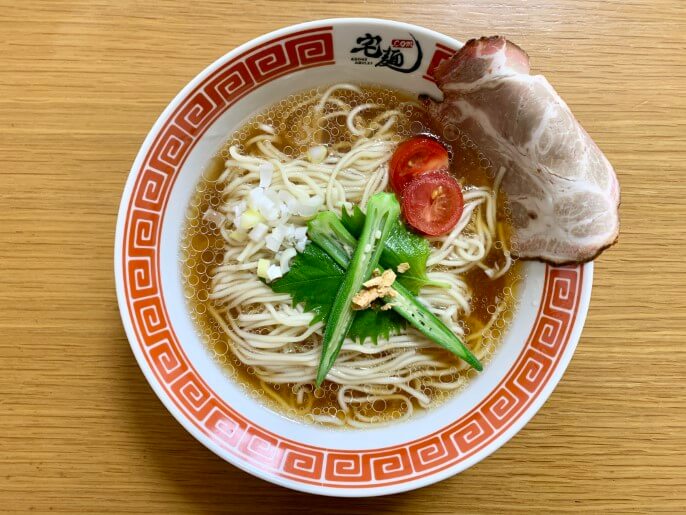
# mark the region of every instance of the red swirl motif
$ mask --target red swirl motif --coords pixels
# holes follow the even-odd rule
[[[153,261],[149,258],[133,258],[128,261],[127,267],[128,273],[131,278],[131,297],[134,299],[155,295],[159,290],[156,274],[153,271]]]
[[[515,383],[530,394],[534,392],[543,381],[546,371],[550,369],[551,362],[549,358],[539,353],[532,349],[527,349],[519,364],[516,368],[512,379],[513,383],[508,383],[508,385]]]
[[[283,473],[297,477],[306,477],[313,480],[317,480],[322,477],[325,456],[322,452],[303,449],[299,446],[294,446],[288,443],[283,443],[284,453]]]
[[[127,249],[130,256],[153,256],[158,242],[157,238],[160,225],[160,213],[141,210],[134,210],[131,217],[132,233],[132,237],[128,243]]]
[[[459,453],[456,447],[449,438],[447,442],[439,436],[435,436],[427,438],[409,446],[410,458],[417,472],[422,472],[436,467],[448,462],[452,461],[457,457]]]
[[[277,444],[278,440],[269,434],[255,427],[249,427],[245,433],[239,445],[239,450],[253,461],[263,466],[279,469],[284,452]]]
[[[460,422],[447,430],[443,436],[443,441],[452,441],[462,453],[467,453],[486,441],[494,432],[493,428],[488,424],[484,416],[479,411],[460,420]]]
[[[149,345],[156,341],[156,333],[169,328],[170,326],[168,321],[166,312],[162,306],[162,299],[159,295],[143,298],[145,299],[136,300],[131,297],[131,304],[136,327],[140,333],[142,339],[142,343]],[[129,287],[132,289],[133,284],[129,283]]]
[[[270,77],[288,69],[292,64],[287,56],[285,49],[282,45],[274,45],[262,50],[248,59],[246,63],[252,75],[256,81],[260,82]]]
[[[134,193],[135,203],[136,207],[158,212],[162,209],[163,200],[167,197],[170,184],[170,178],[169,174],[158,171],[151,168],[146,168],[142,173],[142,179],[138,187],[142,191]]]
[[[323,34],[304,35],[287,40],[284,44],[274,44],[262,49],[248,58],[246,64],[252,75],[258,83],[290,71],[306,66],[323,62],[333,62],[333,42],[331,33],[321,33]]]
[[[524,406],[528,398],[525,392],[515,386],[515,388],[500,387],[496,391],[484,404],[482,411],[492,427],[498,429],[507,424],[517,410]]]
[[[159,171],[176,174],[181,163],[187,156],[194,139],[177,125],[169,124],[163,131],[161,136],[154,144],[150,160],[149,165]]]
[[[197,419],[202,420],[210,412],[212,407],[209,402],[214,395],[204,381],[197,374],[194,370],[190,370],[177,380],[177,381],[170,383],[170,389],[181,404],[189,413],[193,413]]]
[[[187,156],[207,128],[236,101],[267,82],[281,76],[315,66],[334,64],[333,31],[332,27],[320,27],[275,38],[249,50],[222,65],[203,80],[164,122],[139,169],[129,202],[124,230],[122,268],[129,316],[137,337],[133,344],[138,346],[161,388],[186,419],[221,448],[239,460],[291,480],[335,488],[355,486],[365,488],[409,482],[456,465],[486,447],[515,423],[546,385],[566,348],[579,306],[584,267],[547,267],[541,309],[524,349],[501,383],[471,412],[433,434],[395,446],[354,452],[313,446],[275,435],[246,419],[215,393],[194,370],[175,334],[164,304],[159,269],[161,224],[173,184]],[[427,80],[435,67],[455,51],[437,44],[426,75]]]
[[[371,481],[372,474],[370,469],[364,470],[360,454],[354,453],[346,453],[328,452],[324,478],[326,481],[335,482],[358,482]]]
[[[234,102],[248,92],[255,88],[256,83],[250,74],[244,61],[237,61],[225,66],[222,71],[211,78],[203,89],[209,98],[218,106],[223,106]]]
[[[203,126],[204,120],[210,117],[219,109],[219,105],[212,101],[203,91],[198,91],[175,117],[175,123],[189,135],[194,136],[198,130],[202,130]]]
[[[387,481],[411,475],[413,471],[409,453],[407,447],[398,447],[391,450],[366,452],[362,454],[362,458],[363,470],[371,470],[374,481]]]
[[[550,271],[550,280],[552,284],[549,294],[551,297],[550,305],[546,305],[546,314],[553,310],[565,310],[571,312],[575,306],[575,292],[574,285],[578,274],[577,267],[558,267]]]
[[[188,367],[183,358],[182,354],[173,342],[171,333],[165,332],[163,338],[159,344],[151,347],[149,353],[152,362],[155,363],[157,371],[166,383],[172,383],[182,374],[187,371]]]
[[[296,62],[301,66],[306,66],[314,63],[325,62],[334,62],[333,47],[333,40],[331,32],[313,35],[304,35],[296,38],[290,39],[285,42],[285,47],[288,55],[291,62]]]
[[[210,413],[203,425],[205,429],[213,435],[213,440],[219,443],[222,447],[230,449],[236,448],[239,441],[240,441],[248,427],[247,423],[243,420],[224,408],[214,397],[209,403],[210,409]]]
[[[543,313],[535,323],[532,346],[540,352],[550,357],[555,357],[559,347],[564,341],[562,330],[564,326],[564,322],[558,318],[554,318]]]

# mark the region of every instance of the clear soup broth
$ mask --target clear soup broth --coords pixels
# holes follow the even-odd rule
[[[267,406],[291,418],[341,427],[355,427],[387,423],[404,418],[409,413],[424,412],[440,404],[460,390],[476,372],[465,368],[458,358],[438,346],[422,348],[420,352],[444,364],[439,375],[417,377],[408,381],[408,388],[421,395],[382,395],[370,393],[365,403],[364,392],[356,394],[354,419],[350,423],[350,404],[342,406],[340,400],[341,384],[328,381],[318,388],[294,382],[271,382],[261,377],[259,369],[243,362],[232,350],[231,339],[213,314],[222,302],[212,298],[212,270],[224,263],[227,241],[215,223],[207,220],[208,209],[219,211],[229,200],[224,190],[225,182],[217,182],[225,170],[225,161],[230,158],[229,147],[234,146],[242,152],[250,153],[250,143],[265,133],[265,126],[270,127],[280,140],[271,144],[284,154],[294,159],[305,154],[314,143],[346,151],[350,135],[344,116],[335,116],[338,104],[327,104],[321,113],[323,120],[313,120],[311,111],[304,103],[324,92],[326,88],[318,88],[293,95],[278,102],[248,120],[230,136],[222,150],[210,161],[190,201],[180,252],[182,276],[189,309],[198,332],[215,360],[222,365],[230,379],[241,385],[247,393]],[[521,278],[520,264],[513,260],[507,272],[494,279],[486,272],[502,260],[509,243],[508,208],[503,194],[496,197],[497,227],[490,250],[479,263],[459,275],[469,291],[469,311],[459,310],[457,316],[467,344],[478,351],[482,362],[487,363],[502,339],[516,307],[516,286]],[[359,86],[359,91],[343,90],[337,93],[337,99],[351,107],[374,103],[375,108],[363,109],[355,119],[362,127],[384,111],[397,111],[393,141],[398,142],[417,134],[432,134],[447,146],[451,157],[451,171],[466,191],[480,187],[493,188],[494,174],[487,161],[464,135],[451,135],[449,139],[433,124],[414,96],[401,91],[377,87]],[[302,350],[311,349],[319,342],[314,334],[301,343]]]

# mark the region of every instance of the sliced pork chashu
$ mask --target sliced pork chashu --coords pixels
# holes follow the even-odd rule
[[[557,264],[589,261],[617,240],[619,228],[618,208],[620,197],[618,181],[612,166],[602,152],[575,118],[566,104],[542,75],[529,75],[529,58],[521,48],[501,37],[472,39],[454,56],[435,71],[436,82],[445,96],[442,102],[427,101],[430,113],[446,131],[466,133],[488,159],[496,173],[504,169],[502,185],[510,204],[514,226],[513,249],[520,258],[539,259]]]

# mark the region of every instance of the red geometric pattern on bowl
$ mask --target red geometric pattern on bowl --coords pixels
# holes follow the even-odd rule
[[[351,451],[307,445],[284,438],[252,423],[215,394],[190,363],[171,325],[160,286],[160,238],[162,221],[173,183],[191,149],[216,118],[245,94],[276,78],[302,69],[334,64],[332,26],[292,33],[271,40],[244,53],[220,67],[192,91],[166,120],[139,170],[127,211],[124,231],[123,270],[127,308],[137,337],[136,341],[159,384],[176,406],[192,424],[225,450],[241,460],[280,476],[301,482],[331,487],[375,487],[412,481],[455,465],[482,449],[514,423],[546,385],[569,340],[579,303],[583,273],[583,267],[547,267],[542,301],[533,330],[515,364],[498,386],[472,411],[437,432],[404,444],[371,450]],[[449,49],[438,44],[430,64],[431,70],[448,55]]]

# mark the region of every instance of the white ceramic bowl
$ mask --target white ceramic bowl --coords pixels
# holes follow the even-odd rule
[[[377,19],[332,19],[292,26],[260,37],[233,50],[199,73],[170,103],[145,139],[131,170],[121,202],[115,240],[115,276],[121,315],[133,352],[150,385],[170,412],[195,438],[225,460],[258,477],[299,491],[338,496],[367,496],[393,493],[421,487],[458,473],[489,455],[514,435],[539,409],[563,374],[578,341],[589,304],[593,266],[552,267],[537,263],[526,264],[517,314],[494,358],[468,388],[440,407],[402,423],[378,429],[334,430],[290,421],[249,398],[240,387],[230,382],[202,345],[186,309],[178,260],[179,242],[187,204],[203,169],[231,132],[247,117],[293,92],[340,81],[372,83],[424,93],[439,93],[431,79],[431,69],[462,45],[457,40],[418,26]],[[382,52],[390,48],[388,66],[378,66],[376,47],[352,53],[351,49],[377,42]]]

